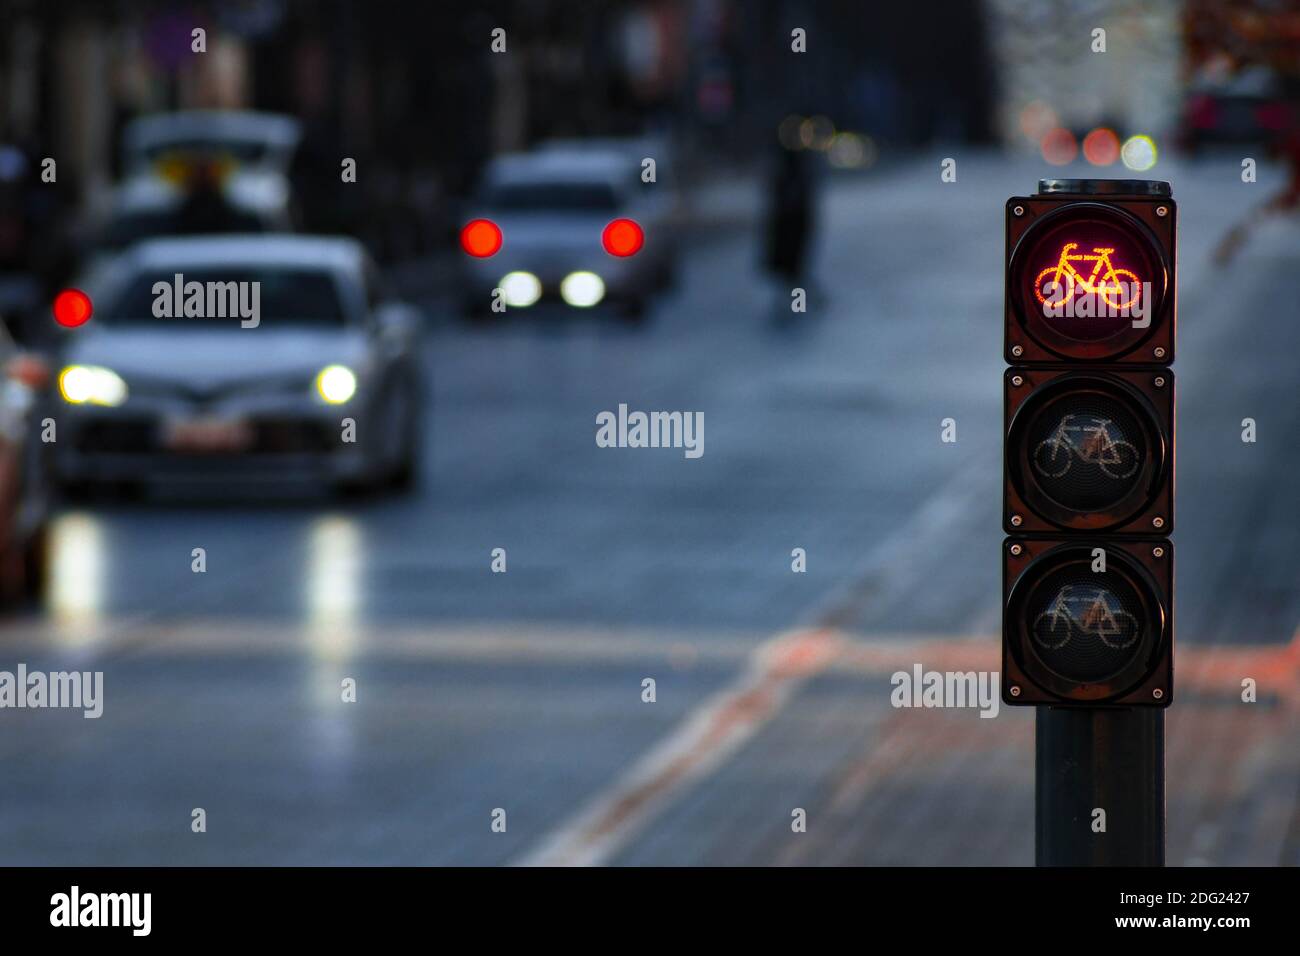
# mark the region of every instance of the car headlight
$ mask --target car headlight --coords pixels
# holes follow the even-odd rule
[[[320,397],[329,404],[343,404],[350,400],[357,390],[357,380],[354,372],[344,365],[329,365],[318,373],[315,384]]]
[[[590,307],[599,303],[605,297],[605,284],[599,275],[589,271],[577,271],[565,276],[560,287],[561,296],[567,304],[577,307]]]
[[[107,406],[119,406],[127,399],[128,391],[125,381],[115,372],[104,367],[83,365],[69,365],[61,371],[58,378],[59,391],[64,400],[72,404],[93,404]]]
[[[509,272],[502,278],[499,285],[505,305],[512,307],[527,307],[537,302],[541,296],[542,290],[540,280],[534,274],[524,271]]]

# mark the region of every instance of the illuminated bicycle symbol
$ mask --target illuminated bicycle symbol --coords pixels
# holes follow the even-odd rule
[[[1114,268],[1110,256],[1116,249],[1105,247],[1094,247],[1091,253],[1070,254],[1080,246],[1073,242],[1063,245],[1057,264],[1041,271],[1035,280],[1034,292],[1039,302],[1045,306],[1056,307],[1071,299],[1079,288],[1086,293],[1099,295],[1112,310],[1121,311],[1133,305],[1139,297],[1141,288],[1136,274],[1128,270]],[[1092,263],[1085,276],[1075,263]],[[1047,290],[1051,290],[1052,298],[1048,299]]]
[[[1124,440],[1115,441],[1111,435],[1112,421],[1105,418],[1068,414],[1063,416],[1054,432],[1035,447],[1032,458],[1034,466],[1045,477],[1060,478],[1067,474],[1076,459],[1082,463],[1095,465],[1108,477],[1118,480],[1129,478],[1137,471],[1140,456],[1134,445]]]
[[[1035,619],[1033,629],[1034,638],[1047,649],[1058,650],[1064,647],[1075,637],[1096,638],[1112,649],[1121,650],[1132,645],[1139,635],[1138,622],[1132,614],[1120,608],[1112,606],[1112,596],[1105,589],[1068,586],[1061,587],[1052,605]]]

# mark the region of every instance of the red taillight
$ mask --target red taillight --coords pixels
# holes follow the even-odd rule
[[[90,319],[93,313],[93,307],[89,296],[77,289],[65,289],[55,297],[52,308],[55,319],[60,325],[71,328],[80,326]]]
[[[490,257],[500,250],[503,240],[501,229],[492,221],[485,219],[477,219],[469,222],[461,229],[460,242],[465,252],[474,257],[483,258]]]
[[[632,256],[640,250],[644,243],[644,234],[642,228],[632,219],[617,219],[610,222],[602,231],[602,243],[606,252],[613,256],[622,257]]]

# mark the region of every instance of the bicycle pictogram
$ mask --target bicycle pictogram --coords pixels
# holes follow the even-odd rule
[[[1110,256],[1116,251],[1113,247],[1094,247],[1091,253],[1073,253],[1080,245],[1071,241],[1063,246],[1057,263],[1042,270],[1035,279],[1034,292],[1039,302],[1048,307],[1057,307],[1073,298],[1078,291],[1098,295],[1112,310],[1121,311],[1135,304],[1140,296],[1141,286],[1135,272],[1113,266]],[[1085,276],[1075,264],[1092,263]]]
[[[1111,437],[1112,420],[1096,416],[1068,414],[1063,416],[1053,433],[1035,447],[1032,458],[1035,469],[1047,478],[1061,478],[1068,473],[1076,459],[1081,463],[1096,465],[1104,475],[1113,479],[1121,480],[1131,477],[1139,466],[1139,454],[1134,444]]]
[[[1129,647],[1139,636],[1138,620],[1132,614],[1120,607],[1112,606],[1113,595],[1105,589],[1065,585],[1058,593],[1052,605],[1035,619],[1033,629],[1034,638],[1046,648],[1053,650],[1063,649],[1074,637],[1096,638],[1108,647],[1119,650]]]

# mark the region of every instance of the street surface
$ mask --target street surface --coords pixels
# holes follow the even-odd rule
[[[0,630],[0,668],[103,670],[104,716],[86,721],[79,711],[0,710],[0,864],[1032,864],[1033,710],[908,710],[889,706],[893,671],[999,669],[1003,202],[1053,172],[1036,162],[960,154],[958,182],[940,183],[938,153],[825,184],[808,315],[789,316],[789,292],[762,276],[751,180],[725,180],[700,193],[677,285],[640,328],[609,318],[518,313],[483,327],[458,322],[445,289],[402,276],[429,316],[427,454],[420,487],[409,496],[352,503],[297,489],[172,495],[65,509],[54,522],[52,583],[42,605],[11,614]],[[1300,221],[1262,225],[1230,269],[1211,268],[1209,248],[1277,183],[1275,167],[1245,186],[1234,156],[1152,171],[1173,181],[1180,212],[1176,698],[1167,715],[1169,863],[1300,865],[1300,519],[1297,379]],[[704,412],[704,451],[597,448],[594,417],[623,403],[631,409]],[[1259,702],[1241,703],[1242,678],[1258,680]],[[506,548],[508,572],[491,573],[492,549]],[[1258,421],[1258,442],[1241,442],[1242,418]],[[957,443],[940,442],[941,420],[957,420]],[[191,572],[193,547],[207,549],[207,573]],[[807,573],[791,573],[793,548],[806,549]],[[341,681],[356,679],[357,702],[341,702]],[[191,811],[206,810],[207,832],[191,832]],[[656,680],[656,702],[642,702],[645,677]],[[792,832],[795,808],[806,810],[806,832]]]

